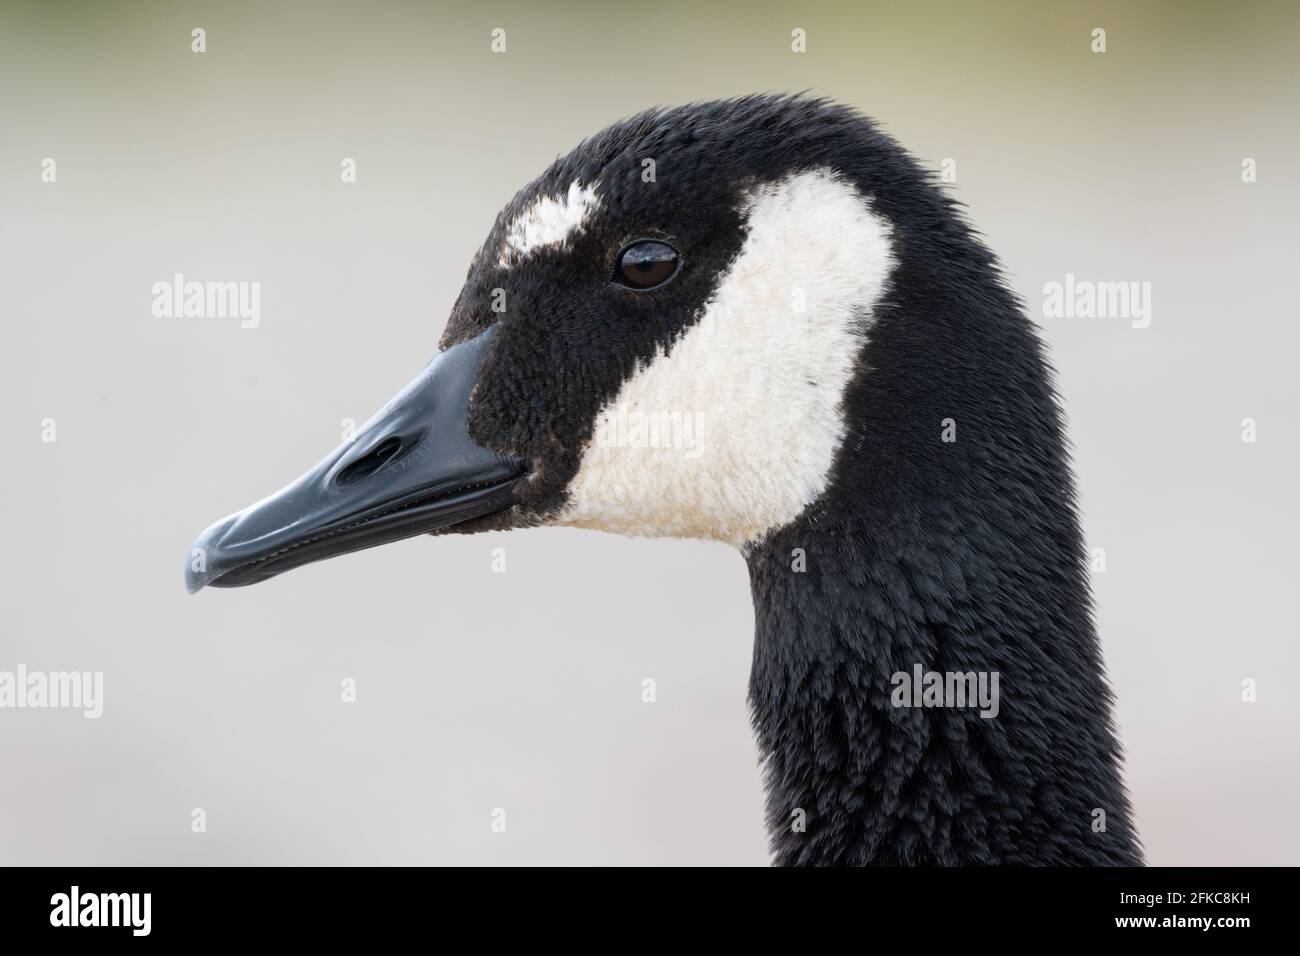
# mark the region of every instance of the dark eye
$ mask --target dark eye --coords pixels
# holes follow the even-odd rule
[[[623,285],[640,290],[651,289],[664,283],[673,277],[677,270],[680,260],[679,254],[670,246],[658,240],[641,239],[627,246],[619,255],[616,267],[616,277]]]

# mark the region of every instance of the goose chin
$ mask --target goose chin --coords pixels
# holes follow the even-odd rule
[[[353,440],[341,446],[296,481],[275,494],[210,526],[196,538],[185,561],[186,589],[193,593],[206,586],[237,587],[256,583],[305,564],[453,526],[511,508],[526,467],[524,461],[480,446],[468,434],[468,409],[479,368],[494,333],[492,328],[476,338],[453,346],[436,356],[413,382],[364,425]]]

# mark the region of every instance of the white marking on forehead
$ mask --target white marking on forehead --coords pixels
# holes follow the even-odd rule
[[[746,200],[748,236],[697,321],[672,347],[635,372],[597,419],[595,434],[569,487],[570,499],[557,523],[645,536],[708,538],[743,545],[793,521],[825,491],[835,456],[846,434],[843,403],[878,303],[895,264],[889,224],[872,211],[869,199],[828,169],[817,168],[756,189]]]
[[[562,244],[571,236],[581,230],[588,215],[599,206],[596,182],[584,188],[576,179],[570,184],[567,194],[561,197],[547,195],[536,198],[510,222],[499,256],[499,266],[509,266],[538,248]]]

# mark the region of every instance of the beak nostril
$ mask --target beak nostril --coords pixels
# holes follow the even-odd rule
[[[365,478],[377,471],[382,465],[395,456],[402,449],[402,440],[395,435],[383,441],[368,453],[345,467],[337,476],[336,482],[341,485],[352,483]]]

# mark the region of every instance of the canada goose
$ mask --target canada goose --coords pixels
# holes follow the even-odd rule
[[[755,96],[647,112],[605,129],[556,162],[504,208],[470,270],[433,361],[355,436],[289,487],[203,531],[187,558],[187,587],[250,585],[302,564],[421,533],[570,525],[637,535],[713,538],[734,544],[748,563],[757,624],[749,702],[764,764],[772,854],[779,864],[1136,864],[1141,856],[1120,774],[1058,404],[1039,340],[991,255],[918,162],[865,118],[845,106],[802,97]],[[953,674],[983,695],[991,676],[999,701],[952,700]]]

